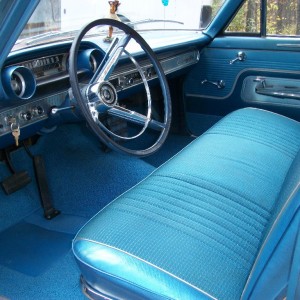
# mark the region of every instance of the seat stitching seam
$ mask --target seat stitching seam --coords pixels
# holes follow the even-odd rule
[[[198,177],[193,175],[189,175],[182,173],[178,173],[173,173],[169,175],[163,174],[154,174],[151,176],[159,177],[163,177],[177,180],[178,181],[183,181],[192,186],[194,186],[198,187],[196,184],[189,182],[185,180],[181,177],[180,179],[176,177],[178,176],[176,175],[188,177],[192,177],[194,179],[200,180],[213,185],[219,188],[221,188],[237,196],[241,199],[245,200],[248,204],[252,204],[256,207],[260,209],[261,209],[261,211],[266,213],[268,216],[269,218],[270,213],[267,209],[257,203],[255,203],[251,200],[242,195],[241,195],[235,191],[230,190],[230,189],[220,185],[220,183],[218,183],[218,184],[203,178]],[[218,193],[221,197],[223,195],[221,194],[216,192],[217,195]],[[261,217],[265,219],[266,218],[261,215]],[[250,210],[251,210],[251,208],[247,208]]]
[[[296,150],[288,149],[283,148],[285,147],[275,147],[275,145],[278,146],[278,144],[274,142],[275,143],[273,143],[262,142],[262,140],[259,140],[249,137],[239,134],[235,134],[220,132],[208,132],[203,135],[209,136],[207,135],[215,135],[228,136],[238,138],[256,143],[271,148],[271,149],[281,153],[282,154],[292,159],[294,158]]]
[[[223,239],[228,241],[233,244],[236,244],[236,242],[226,235],[225,235],[219,230],[215,228],[208,227],[203,219],[199,220],[189,219],[186,217],[180,214],[180,215],[173,211],[173,214],[175,217],[178,216],[181,218],[186,219],[191,221],[196,225],[200,225],[209,230],[210,232],[215,233],[222,237]],[[246,240],[247,246],[252,248],[254,251],[250,251],[250,249],[245,247],[238,244],[238,247],[243,251],[245,251],[252,255],[256,249],[251,243],[249,240]],[[194,228],[194,227],[187,225],[184,223],[180,222],[173,218],[172,219],[170,218],[171,221],[175,222],[192,229],[193,230],[199,233],[203,234],[203,232]],[[166,211],[166,208],[165,208],[160,205],[155,205],[150,202],[147,202],[148,205],[156,207]],[[216,225],[217,224],[218,228],[222,228],[226,230],[228,232],[233,232],[223,228],[220,224],[215,223],[217,222],[209,221],[212,223]],[[133,206],[134,208],[142,210],[147,211],[149,211],[142,207],[134,206]],[[138,199],[131,197],[129,199],[139,203],[139,199]],[[239,239],[243,240],[242,237],[237,234],[235,234]],[[157,215],[165,217],[164,215],[160,214]],[[151,211],[152,213],[157,214],[156,212]],[[210,235],[204,234],[207,236],[211,237]],[[259,240],[258,238],[255,239]],[[229,245],[228,248],[230,249]]]
[[[236,201],[228,197],[224,194],[222,194],[218,192],[212,191],[209,189],[202,186],[199,186],[192,184],[192,188],[188,188],[185,186],[181,186],[187,190],[191,190],[197,193],[199,192],[195,187],[202,189],[201,193],[202,193],[206,196],[210,197],[215,200],[221,203],[223,202],[216,197],[217,195],[233,203],[238,205],[238,206],[246,209],[248,213],[244,212],[242,212],[236,207],[234,207],[230,206],[235,210],[249,217],[254,218],[255,218],[258,225],[264,226],[265,223],[269,216],[269,214],[268,213],[268,217],[265,217],[260,214],[253,211],[253,209],[243,205]],[[174,179],[173,177],[163,176],[160,175],[156,177],[161,177],[165,179]],[[176,184],[172,182],[168,182],[168,184],[172,184],[175,185],[175,189],[178,185],[178,183],[176,186]],[[249,223],[250,226],[252,226],[258,230],[260,230],[258,228]],[[245,198],[239,197],[243,199]],[[238,196],[240,195],[235,194]],[[143,188],[143,186],[140,187]],[[260,208],[259,205],[258,208]]]
[[[252,117],[248,116],[242,116],[244,117],[239,116],[236,116],[235,119],[237,120],[228,119],[226,120],[227,124],[224,125],[228,124],[235,127],[240,125],[241,129],[256,129],[258,124],[261,132],[262,129],[264,133],[268,133],[269,135],[270,131],[268,130],[269,131],[265,130],[270,128],[270,123],[265,121],[266,120],[259,119],[255,119],[255,121]],[[285,140],[293,142],[294,137],[295,139],[299,138],[299,135],[297,130],[292,130],[292,132],[290,132],[289,128],[282,128],[278,126],[273,130],[272,131],[272,136],[276,135],[276,137],[279,137],[284,139],[286,135],[291,136],[292,134],[293,139],[285,139]],[[246,120],[247,122],[247,127],[243,126],[245,122]],[[249,124],[254,125],[255,125],[255,127],[249,126]],[[280,132],[285,134],[279,135],[278,132]],[[276,123],[271,124],[275,126],[276,126]],[[298,121],[297,124],[299,125]],[[222,126],[224,126],[223,123]],[[274,128],[273,126],[272,129]]]
[[[191,206],[193,206],[198,209],[206,212],[218,218],[222,217],[221,216],[220,214],[216,213],[208,208],[202,207],[187,201]],[[187,209],[182,206],[177,205],[174,203],[168,200],[164,199],[164,202],[166,202],[170,205],[189,212],[193,214],[198,216],[198,214],[190,209]],[[161,191],[160,191],[148,189],[143,187],[144,190],[157,193],[165,196],[169,196],[170,195]],[[260,240],[259,237],[253,236],[255,235],[245,228],[239,228],[242,230],[246,233],[249,234],[258,241]],[[238,226],[234,221],[233,223],[233,218],[229,218],[231,219],[223,219],[225,223],[226,222],[233,226]],[[211,220],[211,222],[224,229],[225,229],[220,222],[216,222]],[[174,196],[170,196],[174,199],[176,199],[182,202],[184,202],[181,198]],[[225,211],[218,207],[210,205],[212,206],[209,207],[216,207],[220,213],[220,211]],[[243,223],[245,223],[248,225],[252,225],[244,220],[243,219]],[[243,237],[239,234],[235,234],[239,237],[241,238]],[[230,212],[227,211],[226,214],[230,216]],[[259,230],[253,226],[250,227],[254,228],[252,229]],[[231,231],[228,229],[226,229],[226,231]],[[148,200],[147,203],[149,203]]]
[[[171,219],[172,222],[179,224],[183,226],[192,230],[193,231],[205,236],[212,241],[220,245],[240,257],[240,259],[244,261],[245,263],[250,264],[249,261],[242,256],[233,249],[213,238],[213,237],[206,234],[205,233],[198,230],[181,222],[176,221]],[[122,211],[131,215],[135,216],[139,215],[152,221],[154,220],[150,218],[147,215],[148,211],[144,209],[135,207],[135,206],[128,204],[127,204],[123,206],[125,206],[132,207],[138,209],[139,209],[140,213],[135,213],[137,214],[131,213],[133,212],[128,209],[114,208],[116,210]],[[155,222],[159,222],[160,224],[168,227],[190,237],[195,240],[199,240],[196,237],[176,227],[165,224],[159,220],[155,220]],[[153,211],[151,213],[161,217],[162,218],[167,220],[169,221],[171,220],[165,217],[165,216]],[[232,261],[234,261],[231,257],[227,257]],[[128,197],[130,199],[135,200],[137,199],[133,199]],[[208,246],[212,247],[211,245]]]

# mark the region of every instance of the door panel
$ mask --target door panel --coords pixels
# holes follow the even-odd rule
[[[298,92],[300,76],[300,39],[245,37],[221,37],[215,39],[209,46],[202,51],[199,62],[188,75],[184,83],[184,96],[187,124],[191,132],[197,135],[201,134],[196,125],[203,121],[203,117],[208,115],[217,120],[217,116],[222,116],[236,109],[248,106],[257,107],[274,111],[296,119],[300,120],[300,99],[287,97],[285,94],[281,96],[263,95],[267,91],[262,89],[265,85],[269,90],[278,90],[288,92]],[[238,52],[242,52],[246,55],[244,60],[236,60]]]

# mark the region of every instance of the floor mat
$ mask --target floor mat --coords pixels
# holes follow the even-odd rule
[[[0,256],[0,264],[6,267],[31,276],[38,276],[47,270],[52,264],[63,256],[67,254],[71,247],[71,242],[74,235],[55,231],[48,230],[38,226],[24,222],[21,222],[8,228],[0,233],[0,243],[1,247]]]
[[[90,218],[81,217],[72,215],[60,214],[54,218],[49,221],[49,220],[45,219],[42,209],[39,209],[25,218],[24,219],[25,222],[30,224],[35,225],[44,229],[75,235],[81,228],[89,219]]]
[[[85,300],[87,299],[83,294],[80,287],[80,273],[74,258],[73,252],[69,251],[66,256],[63,257],[51,266],[47,271],[36,277],[29,276],[0,265],[0,295],[5,297],[10,300],[60,300],[64,299],[77,300]]]

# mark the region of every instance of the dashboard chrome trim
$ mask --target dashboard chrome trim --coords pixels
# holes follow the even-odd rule
[[[53,107],[61,107],[68,94],[67,87],[64,91],[53,93],[34,99],[34,95],[26,101],[23,100],[20,104],[9,107],[3,107],[0,111],[0,137],[11,133],[10,120],[16,120],[20,127],[22,135],[22,128],[26,127],[48,118]],[[198,49],[194,48],[185,51],[164,53],[157,56],[166,75],[177,71],[198,63],[200,55]],[[133,64],[126,64],[116,68],[110,77],[109,80],[114,86],[118,92],[138,85],[143,83],[142,77]],[[61,80],[66,80],[70,77],[67,72],[67,61],[68,53],[58,53],[60,54],[42,57],[38,60],[47,62],[47,58],[56,57],[61,56],[63,65],[60,72],[53,73],[42,76],[36,79],[36,87],[52,84]],[[157,78],[154,67],[148,59],[140,59],[138,62],[144,75],[147,80],[152,80]],[[6,66],[4,70],[11,68],[24,68],[33,74],[35,72],[29,68],[28,70],[29,63],[37,62],[38,59],[34,59]],[[86,73],[86,69],[78,69],[78,75]],[[31,118],[23,118],[22,115],[29,115]],[[35,74],[31,77],[36,77]]]
[[[6,68],[12,66],[21,66],[30,69],[35,76],[37,80],[42,77],[45,77],[53,75],[53,74],[42,75],[42,72],[48,72],[54,69],[58,71],[54,74],[58,74],[62,72],[67,71],[67,65],[68,53],[62,52],[59,53],[51,55],[38,57],[7,66]]]
[[[7,96],[7,98],[17,100],[25,100],[29,99],[34,95],[36,88],[36,80],[31,70],[23,66],[9,66],[2,71],[1,77],[3,88]]]
[[[193,49],[182,53],[177,54],[171,57],[159,58],[159,60],[166,75],[180,70],[195,64],[199,61],[200,57],[200,53],[197,49]],[[134,66],[130,67],[123,66],[119,68],[117,67],[108,80],[114,83],[116,90],[119,91],[124,90],[140,84],[143,82],[141,77],[138,72]],[[156,79],[157,76],[153,67],[149,60],[144,60],[139,63],[145,75],[148,80]]]
[[[11,127],[10,120],[14,119],[13,120],[19,125],[20,129],[46,119],[48,118],[50,112],[52,107],[60,107],[63,103],[68,93],[67,91],[63,92],[52,95],[42,98],[11,108],[0,111],[0,136],[11,133]],[[22,114],[27,113],[28,111],[31,115],[31,118],[29,120],[22,118]]]

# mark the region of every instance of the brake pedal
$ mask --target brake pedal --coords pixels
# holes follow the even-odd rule
[[[24,187],[29,183],[31,182],[31,179],[27,171],[19,171],[8,177],[1,182],[1,184],[6,194],[9,195],[15,192]]]

